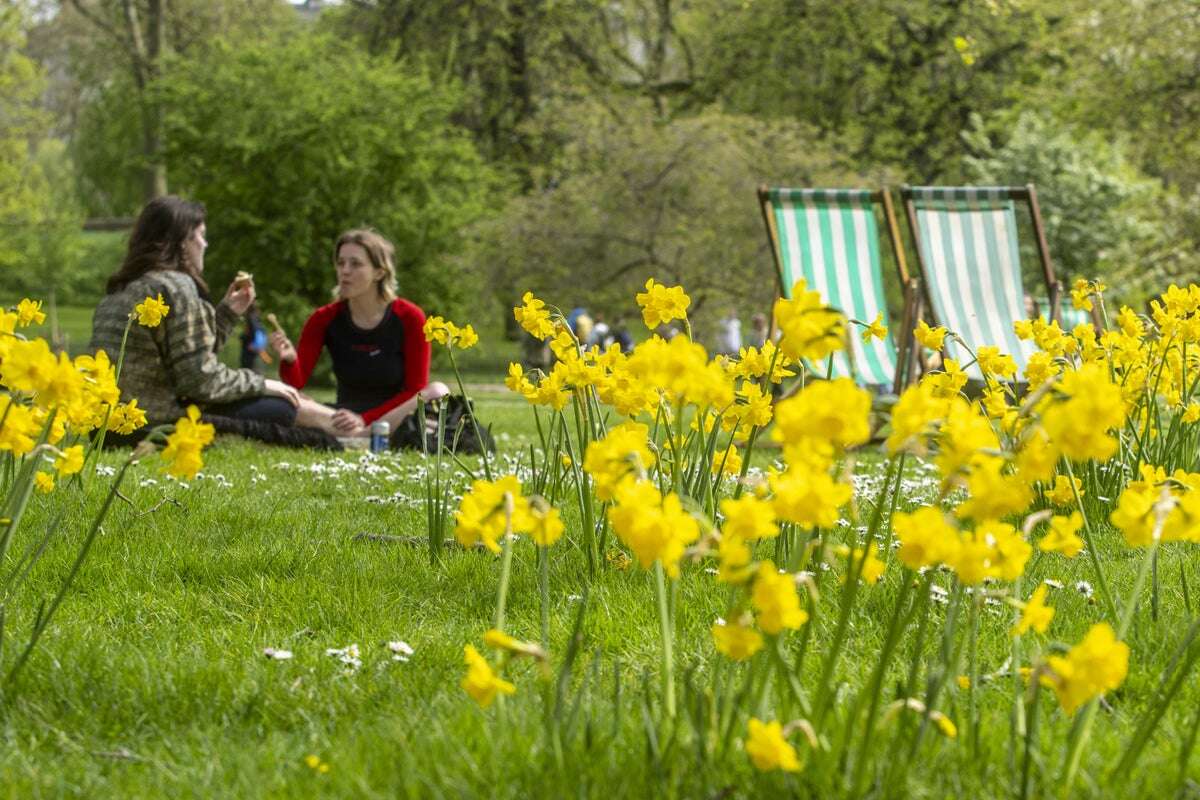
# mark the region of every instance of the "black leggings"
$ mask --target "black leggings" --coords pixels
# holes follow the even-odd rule
[[[217,416],[237,419],[262,421],[291,428],[295,423],[297,409],[286,399],[274,396],[261,396],[223,404],[212,404],[202,407],[203,416]]]
[[[261,396],[230,403],[207,405],[202,410],[202,420],[213,425],[218,433],[229,433],[264,442],[284,446],[336,450],[341,448],[336,438],[321,431],[313,429],[295,427],[296,409],[290,402],[282,398],[271,396]],[[106,436],[106,446],[134,446],[146,436],[147,428],[128,435],[122,435],[110,432]]]

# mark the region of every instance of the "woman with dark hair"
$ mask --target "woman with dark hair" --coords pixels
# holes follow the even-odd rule
[[[251,279],[235,280],[214,308],[203,277],[206,242],[205,208],[201,204],[172,196],[155,198],[143,208],[133,228],[125,259],[106,284],[106,294],[94,312],[91,348],[107,350],[114,358],[120,349],[130,312],[146,297],[161,297],[170,309],[160,325],[152,328],[134,324],[129,330],[119,382],[124,402],[135,397],[151,425],[173,422],[184,414],[186,406],[193,403],[216,422],[243,421],[249,424],[216,425],[220,429],[282,443],[334,445],[325,437],[303,442],[281,439],[274,427],[300,425],[334,433],[332,411],[300,395],[294,388],[277,380],[266,379],[252,370],[230,368],[217,357],[233,328],[255,299],[255,288]]]
[[[280,360],[280,377],[296,390],[304,387],[323,349],[330,353],[337,384],[337,400],[333,423],[340,436],[350,436],[379,420],[388,422],[394,432],[415,409],[419,398],[432,401],[450,393],[443,382],[429,383],[430,346],[423,333],[425,315],[417,305],[398,296],[393,245],[373,230],[361,229],[344,232],[335,243],[334,260],[337,284],[334,290],[335,302],[317,309],[303,326],[298,349],[281,330],[273,332],[269,338]]]

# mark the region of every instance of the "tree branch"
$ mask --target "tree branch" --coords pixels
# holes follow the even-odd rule
[[[117,41],[124,43],[125,39],[115,27],[84,5],[83,0],[70,0],[70,4],[82,17]]]

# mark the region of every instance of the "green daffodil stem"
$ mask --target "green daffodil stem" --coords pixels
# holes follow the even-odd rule
[[[544,546],[538,546],[539,578],[538,582],[541,605],[540,611],[541,633],[541,643],[544,649],[549,649],[550,608],[549,597],[549,548]]]
[[[1070,793],[1083,753],[1090,735],[1090,730],[1099,705],[1099,697],[1090,701],[1085,708],[1078,732],[1071,740],[1061,783],[1063,797],[1069,797]],[[1133,590],[1125,604],[1117,632],[1117,640],[1124,640],[1131,625],[1139,603],[1139,599],[1147,581],[1153,561],[1156,555],[1161,534],[1162,522],[1161,517],[1155,529],[1152,542],[1143,558]]]
[[[480,451],[486,477],[489,481],[494,480],[492,472],[490,454],[481,435],[475,413],[474,408],[470,408],[471,412],[469,416],[476,438],[481,447]],[[447,345],[447,352],[460,394],[469,405],[470,403],[461,374],[457,366],[452,345]],[[443,435],[439,428],[439,436]]]
[[[1020,800],[1026,800],[1030,796],[1032,773],[1033,754],[1036,748],[1039,716],[1038,707],[1040,696],[1040,679],[1035,673],[1031,678],[1032,697],[1029,703],[1027,717],[1029,721],[1027,730],[1024,739],[1024,750],[1022,764],[1020,791]],[[1018,670],[1014,665],[1014,671]]]
[[[506,602],[511,570],[512,558],[512,523],[513,501],[511,495],[505,494],[505,502],[506,525],[502,548],[501,569],[497,593],[496,609],[493,628],[504,631]]]
[[[123,479],[135,456],[131,454],[116,476],[101,508],[95,517],[87,534],[80,546],[74,562],[60,586],[59,590],[44,612],[39,615],[28,642],[5,677],[5,685],[10,686],[30,656],[42,634],[49,624],[84,562],[118,492]]]
[[[825,713],[829,710],[832,698],[830,686],[838,659],[842,650],[848,630],[851,611],[858,593],[862,568],[868,557],[877,532],[882,521],[883,497],[891,483],[898,464],[897,458],[891,458],[888,462],[880,494],[876,499],[861,558],[856,561],[852,551],[847,563],[847,569],[836,628],[818,683],[815,705],[815,721],[819,727],[824,721]]]
[[[862,796],[862,780],[866,776],[872,748],[872,742],[876,726],[875,719],[881,697],[883,682],[894,650],[908,626],[916,609],[916,603],[912,609],[908,609],[908,597],[918,578],[906,567],[901,574],[901,582],[882,648],[865,692],[860,694],[847,720],[844,746],[847,752],[852,745],[851,733],[858,718],[858,710],[864,697],[869,699],[863,734],[857,758],[853,762],[852,796]],[[922,590],[927,598],[931,575],[922,581]]]
[[[1063,462],[1074,497],[1084,523],[1083,532],[1087,551],[1101,596],[1108,614],[1114,622],[1118,619],[1117,607],[1110,590],[1095,546],[1091,523],[1085,510],[1075,482],[1075,477],[1069,459],[1064,458]]]
[[[673,627],[668,607],[666,580],[665,573],[661,561],[656,561],[654,566],[655,582],[663,646],[662,651],[662,664],[664,701],[668,717],[674,719],[676,711],[673,665]]]
[[[88,472],[94,472],[94,467],[103,448],[107,432],[109,420],[112,412],[112,407],[108,406],[105,411],[104,420],[88,455],[90,462]],[[119,384],[119,379],[122,371],[126,350],[128,335],[135,318],[131,313],[126,325],[123,334],[114,374],[114,383]]]

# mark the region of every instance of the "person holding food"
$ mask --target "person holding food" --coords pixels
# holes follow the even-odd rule
[[[128,322],[136,307],[148,298],[167,307],[165,316],[153,326],[134,323],[129,327],[119,384],[123,403],[136,398],[150,426],[173,422],[183,416],[188,405],[197,404],[207,418],[257,423],[252,425],[222,424],[217,428],[271,441],[281,439],[275,429],[300,425],[333,434],[333,411],[304,397],[280,380],[266,379],[252,370],[231,368],[217,357],[234,327],[256,298],[252,276],[240,272],[215,307],[210,301],[208,287],[203,277],[206,242],[205,206],[171,195],[150,200],[136,220],[122,264],[107,281],[106,294],[94,312],[91,348],[105,350],[114,361],[121,349]],[[336,442],[291,442],[285,436],[280,443],[336,446]]]
[[[415,304],[398,296],[393,245],[380,234],[367,228],[343,232],[333,249],[336,277],[335,302],[317,309],[304,324],[297,348],[279,327],[270,336],[271,344],[280,360],[280,379],[297,390],[305,386],[323,349],[329,352],[337,385],[337,399],[333,422],[339,436],[354,436],[378,421],[387,422],[393,432],[415,410],[418,399],[435,400],[450,393],[447,386],[439,382],[429,383],[430,346],[424,335],[425,313]]]

